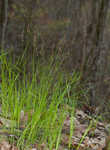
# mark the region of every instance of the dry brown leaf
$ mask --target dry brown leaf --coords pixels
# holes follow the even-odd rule
[[[15,146],[12,146],[11,150],[17,150],[19,149]]]
[[[68,145],[69,143],[69,136],[65,134],[62,134],[62,136],[61,141],[62,145]]]
[[[40,150],[48,150],[48,149],[45,143],[42,143],[40,146]]]
[[[11,146],[7,141],[2,141],[0,144],[0,150],[10,150]]]

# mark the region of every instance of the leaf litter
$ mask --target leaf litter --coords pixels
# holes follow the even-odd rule
[[[105,126],[107,126],[103,123],[94,119],[83,111],[84,110],[80,110],[76,109],[75,113],[74,122],[74,133],[71,138],[71,145],[70,149],[73,150],[102,150],[105,146],[106,142],[106,138],[107,136],[105,130]],[[8,139],[9,136],[13,136],[16,140],[17,139],[16,132],[15,133],[14,131],[15,135],[10,132],[9,132],[8,128],[9,128],[13,125],[14,128],[16,126],[16,122],[13,120],[8,119],[1,117],[0,118],[0,150],[18,150],[18,149],[15,143],[14,145],[10,144],[10,143]],[[67,116],[64,122],[62,130],[61,139],[61,141],[58,150],[69,150],[68,145],[69,145],[70,127],[70,117],[68,113]],[[36,143],[37,144],[32,145],[31,148],[25,150],[49,150],[47,144],[45,143],[40,144]],[[24,113],[23,109],[21,112],[21,128],[24,129],[25,127],[24,123],[26,122],[28,118],[27,113]],[[90,128],[88,129],[91,121],[92,123],[92,124]],[[32,112],[31,110],[31,116],[32,114],[33,110]],[[52,149],[55,150],[55,148]],[[3,127],[5,126],[6,128]]]

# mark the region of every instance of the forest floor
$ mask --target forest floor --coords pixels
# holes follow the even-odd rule
[[[61,140],[59,145],[57,149],[60,150],[101,150],[105,147],[106,143],[107,134],[106,133],[106,128],[107,124],[100,121],[97,120],[99,119],[96,119],[88,115],[88,114],[81,110],[76,109],[75,112],[75,116],[72,123],[74,123],[73,130],[74,130],[73,134],[70,140],[71,121],[71,117],[68,112],[65,121],[64,119],[63,127],[61,133]],[[7,118],[0,117],[0,149],[3,150],[18,150],[17,146],[16,145],[17,135],[10,132],[8,130],[12,124],[14,124],[15,123],[11,120]],[[25,150],[50,150],[46,142],[43,142],[40,144],[36,142],[36,143],[30,145],[30,148],[26,148]],[[21,121],[24,122],[27,120],[27,116],[22,112],[21,113]],[[10,137],[13,137],[14,140],[12,145],[12,141],[9,140]],[[56,150],[55,146],[54,148],[53,146],[52,150]],[[3,126],[5,126],[8,128],[3,128]],[[23,125],[22,123],[22,127],[23,129]]]

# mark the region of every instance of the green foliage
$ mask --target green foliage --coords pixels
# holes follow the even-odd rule
[[[33,57],[33,62],[31,67],[32,69],[32,73],[29,79],[27,75],[24,67],[23,75],[21,80],[19,80],[19,73],[16,69],[18,64],[14,65],[12,63],[12,59],[11,59],[4,55],[2,55],[1,60],[1,75],[2,79],[0,97],[0,101],[2,109],[1,115],[12,120],[16,122],[13,127],[10,123],[10,127],[8,132],[16,133],[16,136],[18,136],[17,142],[17,146],[23,148],[32,144],[34,144],[37,140],[39,144],[43,142],[47,144],[50,150],[56,147],[56,150],[58,149],[60,143],[62,127],[68,110],[65,110],[65,104],[66,104],[64,100],[65,96],[71,99],[69,93],[69,92],[73,86],[73,90],[77,84],[78,80],[78,76],[75,74],[70,77],[64,77],[63,73],[59,69],[59,63],[53,64],[53,60],[51,59],[50,63],[46,65],[47,64],[38,63],[35,68],[34,59]],[[73,120],[75,105],[75,94],[72,104],[71,120],[70,135],[70,141],[69,148],[71,144],[71,138],[73,134],[74,125]],[[20,115],[24,112],[24,116]]]

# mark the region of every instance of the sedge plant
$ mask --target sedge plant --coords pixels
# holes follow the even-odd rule
[[[54,148],[58,150],[61,140],[61,136],[63,124],[67,114],[67,112],[63,106],[65,97],[68,96],[69,100],[71,99],[69,92],[73,84],[77,86],[78,77],[75,75],[69,80],[63,81],[65,80],[64,76],[60,70],[59,72],[58,64],[53,66],[53,61],[45,65],[39,62],[35,66],[35,61],[33,57],[31,73],[29,79],[24,64],[24,69],[22,70],[22,79],[20,80],[19,76],[20,74],[20,70],[18,66],[18,61],[16,65],[12,63],[12,59],[10,59],[5,55],[0,56],[1,66],[1,79],[2,77],[0,96],[1,111],[0,113],[3,118],[7,119],[8,125],[4,126],[7,130],[7,132],[14,134],[17,138],[15,140],[13,136],[12,142],[16,142],[18,148],[24,150],[32,144],[36,143],[36,142],[40,144],[45,143],[47,147],[51,150]],[[71,145],[71,138],[73,134],[74,128],[74,112],[75,106],[73,102],[71,114],[70,136],[69,143],[69,148]],[[76,98],[76,94],[74,94],[74,102]],[[23,111],[23,116],[20,115]],[[23,56],[21,61],[24,59]]]

